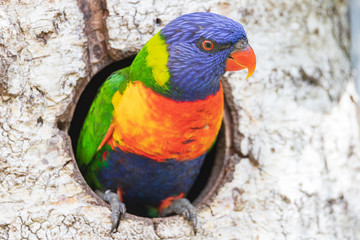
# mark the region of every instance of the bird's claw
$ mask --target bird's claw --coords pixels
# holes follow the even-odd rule
[[[177,215],[182,215],[185,219],[191,223],[195,234],[196,236],[197,230],[197,215],[196,208],[192,205],[188,199],[184,198],[179,198],[181,199],[175,200],[173,201],[171,205],[163,210],[162,215],[162,216],[166,216],[172,213],[179,214]]]
[[[110,232],[111,233],[115,232],[118,226],[121,219],[125,216],[126,210],[125,204],[121,202],[121,200],[119,196],[115,193],[110,191],[111,190],[106,190],[105,193],[101,193],[103,192],[97,190],[96,192],[102,199],[110,204],[111,208],[111,218],[112,226]]]

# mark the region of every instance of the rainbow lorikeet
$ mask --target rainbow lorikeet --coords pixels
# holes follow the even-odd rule
[[[196,230],[196,210],[185,197],[197,177],[206,154],[215,141],[222,122],[223,102],[223,90],[219,78],[227,71],[235,71],[248,68],[248,77],[254,72],[256,61],[254,53],[248,42],[245,32],[241,24],[223,16],[211,13],[202,12],[183,15],[172,21],[150,39],[136,56],[131,66],[114,72],[101,87],[87,115],[79,137],[76,153],[78,164],[87,182],[102,198],[110,203],[112,210],[112,231],[117,227],[119,220],[125,213],[125,205],[146,209],[150,215],[158,215],[162,216],[174,213],[182,215],[188,219]]]

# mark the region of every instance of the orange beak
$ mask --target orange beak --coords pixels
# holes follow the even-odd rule
[[[256,57],[254,52],[252,48],[251,48],[249,44],[246,48],[240,50],[236,50],[231,53],[227,60],[225,70],[228,71],[236,71],[241,70],[247,68],[248,70],[248,74],[246,78],[247,79],[248,78],[254,73],[256,65]]]

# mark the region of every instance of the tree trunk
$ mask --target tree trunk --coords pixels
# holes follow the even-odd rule
[[[337,0],[309,1],[304,0],[292,1],[281,0],[249,1],[214,0],[210,1],[164,1],[68,0],[33,2],[8,0],[0,2],[0,239],[250,239],[360,239],[360,183],[360,159],[359,110],[350,71],[348,22],[345,2]],[[198,205],[198,234],[194,236],[190,225],[181,217],[149,219],[129,215],[121,223],[116,233],[110,234],[110,209],[86,185],[79,172],[75,162],[68,132],[75,106],[83,89],[93,75],[112,62],[137,53],[147,40],[171,20],[182,14],[195,11],[210,11],[227,16],[243,24],[257,57],[257,67],[253,76],[245,81],[246,72],[229,73],[225,76],[232,90],[226,97],[235,103],[232,110],[234,128],[230,160],[218,189],[206,202]]]

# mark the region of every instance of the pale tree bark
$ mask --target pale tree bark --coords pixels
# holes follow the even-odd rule
[[[142,1],[100,0],[89,3],[83,0],[35,1],[9,1],[0,2],[0,233],[0,239],[360,239],[360,148],[358,99],[351,78],[349,59],[349,42],[346,4],[342,1],[289,1],[283,0],[247,1],[214,0],[210,1]],[[198,233],[195,237],[190,226],[181,216],[150,220],[129,215],[121,223],[116,233],[110,234],[110,209],[85,184],[76,166],[67,132],[77,100],[91,76],[113,61],[135,54],[148,39],[172,19],[182,14],[196,11],[209,11],[225,15],[243,24],[257,57],[257,67],[255,73],[249,80],[245,80],[245,72],[226,74],[234,104],[232,115],[235,129],[230,159],[218,190],[205,203],[198,205],[199,219]]]

